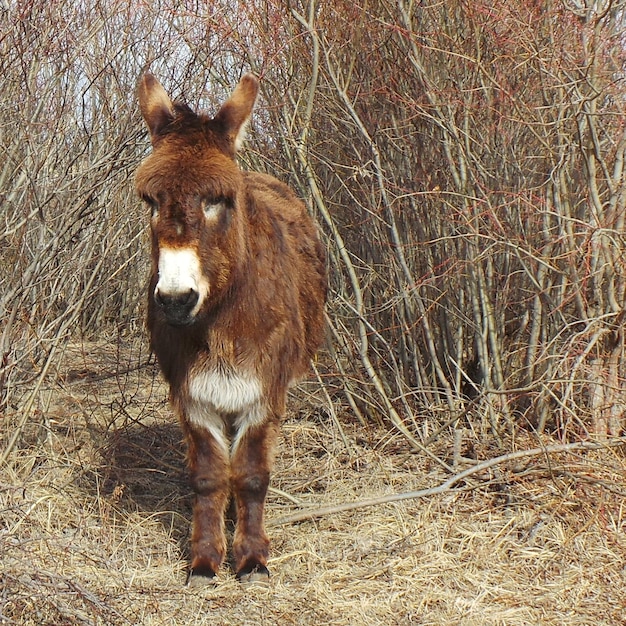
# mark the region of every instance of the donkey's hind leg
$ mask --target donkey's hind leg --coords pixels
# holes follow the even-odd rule
[[[269,572],[267,566],[269,551],[269,540],[264,529],[264,507],[273,461],[273,454],[278,432],[278,419],[272,418],[259,425],[246,428],[244,423],[242,431],[236,436],[231,457],[231,473],[233,496],[236,504],[237,520],[233,543],[233,554],[236,576],[243,583],[269,581]]]
[[[191,485],[195,493],[195,500],[193,506],[193,514],[191,548],[192,561],[187,582],[190,586],[200,586],[214,582],[218,570],[224,559],[226,551],[225,520],[225,511],[230,496],[229,467],[228,453],[223,441],[218,441],[210,431],[189,426],[186,430]]]

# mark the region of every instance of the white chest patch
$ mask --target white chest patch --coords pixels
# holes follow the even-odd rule
[[[262,400],[262,391],[260,383],[257,378],[251,375],[217,369],[196,374],[189,381],[189,390],[190,400],[187,406],[187,419],[195,426],[208,430],[224,451],[235,450],[246,433],[250,428],[263,422],[266,414]],[[231,416],[236,416],[230,425],[233,430],[233,440],[229,443],[225,435],[226,420]]]
[[[218,413],[224,415],[246,412],[261,400],[261,386],[258,380],[252,375],[217,369],[211,371],[195,374],[189,382],[189,393],[193,402],[200,404],[208,404]]]

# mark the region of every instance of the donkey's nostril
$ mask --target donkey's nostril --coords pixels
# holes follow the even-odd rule
[[[162,307],[165,306],[165,301],[161,294],[161,293],[157,288],[154,293],[154,300],[156,304]]]
[[[190,309],[194,307],[198,301],[199,295],[197,291],[191,289],[185,294],[184,294],[179,297],[180,306],[189,307]]]

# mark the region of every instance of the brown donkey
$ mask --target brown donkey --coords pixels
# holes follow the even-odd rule
[[[153,150],[136,171],[137,193],[151,209],[152,268],[149,290],[148,322],[152,348],[170,388],[170,399],[186,436],[191,485],[195,493],[189,583],[201,584],[214,579],[226,555],[225,512],[232,497],[237,517],[232,549],[236,576],[244,582],[268,580],[268,539],[264,527],[264,505],[280,421],[285,411],[286,392],[291,381],[305,373],[323,335],[323,311],[326,295],[325,255],[315,226],[305,208],[288,187],[270,176],[240,170],[235,160],[258,92],[258,80],[251,74],[244,76],[230,97],[213,118],[195,113],[185,105],[172,102],[157,79],[146,73],[139,86],[140,108],[150,132]]]

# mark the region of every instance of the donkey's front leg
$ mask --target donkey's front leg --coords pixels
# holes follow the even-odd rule
[[[226,541],[224,515],[230,494],[228,453],[223,440],[219,440],[208,430],[189,425],[186,429],[191,486],[195,493],[195,500],[193,506],[193,514],[191,548],[191,566],[187,582],[192,586],[198,586],[213,582],[226,553]]]
[[[273,461],[273,455],[279,426],[277,417],[269,417],[261,425],[248,426],[244,421],[235,437],[231,459],[232,488],[237,512],[237,522],[233,542],[233,553],[236,576],[242,582],[263,582],[269,579],[267,564],[269,552],[269,540],[264,529],[264,507]]]

